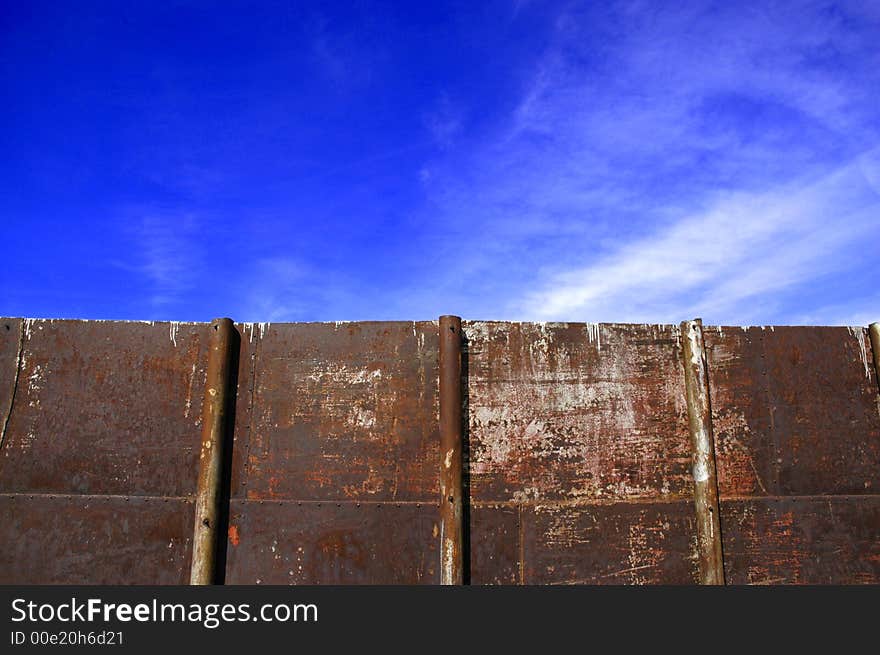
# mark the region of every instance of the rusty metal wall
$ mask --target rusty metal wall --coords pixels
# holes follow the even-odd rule
[[[725,572],[728,583],[880,583],[880,518],[877,492],[880,487],[880,400],[867,331],[860,328],[807,327],[744,328],[707,328],[706,338],[720,496]]]
[[[226,581],[235,584],[340,583],[435,583],[439,581],[438,516],[439,431],[438,426],[438,331],[437,322],[287,323],[244,327],[233,470]]]
[[[481,322],[465,322],[472,511],[471,574],[473,583],[692,583],[696,581],[696,544],[684,384],[677,330],[671,326]]]
[[[0,349],[0,405],[5,409],[0,456],[0,583],[183,583],[187,580],[192,534],[192,496],[194,492],[204,378],[206,326],[201,324],[100,322],[0,319],[2,342]]]
[[[462,367],[466,461],[466,578],[473,584],[618,584],[695,583],[698,576],[691,459],[679,329],[669,325],[567,324],[464,321]],[[236,325],[241,333],[225,550],[226,584],[439,583],[439,324],[431,321]],[[0,583],[185,583],[189,576],[209,324],[0,320]],[[880,396],[866,331],[846,328],[705,328],[705,337],[718,472],[725,573],[728,583],[880,583]]]

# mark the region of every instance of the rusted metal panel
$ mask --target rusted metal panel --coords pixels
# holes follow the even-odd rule
[[[239,334],[239,347],[238,368],[235,374],[236,400],[234,416],[233,445],[231,463],[231,494],[235,497],[246,497],[246,474],[253,414],[252,409],[254,393],[256,363],[260,345],[260,334],[267,329],[268,324],[240,323],[235,326]]]
[[[463,585],[463,492],[462,460],[463,456],[462,389],[462,351],[461,318],[453,316],[441,316],[439,322],[439,337],[440,457],[438,462],[440,501],[441,585]]]
[[[464,324],[468,354],[470,479],[472,498],[482,501],[657,497],[690,499],[693,485],[682,366],[677,326],[564,323],[502,323],[469,321]]]
[[[470,581],[477,584],[695,582],[698,578],[685,379],[678,328],[670,326],[468,322],[464,325],[465,443],[470,449]],[[237,369],[232,514],[226,547],[228,583],[436,583],[440,581],[440,411],[438,322],[240,325],[241,352]],[[0,413],[8,428],[0,462],[0,556],[1,582],[184,582],[188,579],[194,512],[186,497],[196,489],[209,325],[0,320]],[[878,582],[880,454],[880,398],[866,330],[841,328],[705,329],[719,478],[726,570],[732,582]]]
[[[522,522],[524,584],[695,584],[698,580],[698,559],[693,505],[691,501],[683,500],[674,502],[626,502],[575,506],[541,505],[523,507]]]
[[[476,504],[470,507],[470,530],[469,535],[470,557],[470,585],[510,585],[519,583],[521,574],[520,507],[507,505]]]
[[[880,383],[880,323],[876,322],[869,325],[869,333],[872,355],[874,366],[875,378],[878,379],[878,383]]]
[[[209,330],[209,351],[202,414],[203,422],[198,469],[198,475],[193,534],[193,549],[190,581],[191,585],[207,585],[215,583],[215,568],[218,552],[218,531],[221,521],[223,499],[221,495],[225,477],[224,466],[226,462],[227,437],[232,425],[229,414],[234,409],[233,368],[237,363],[239,336],[231,320],[227,318],[213,321]]]
[[[425,501],[435,503],[438,497],[439,432],[438,427],[438,325],[434,321],[319,324],[284,324],[267,326],[259,342],[246,473],[237,476],[250,499]]]
[[[0,494],[0,584],[183,584],[188,580],[193,516],[192,503],[189,499],[175,498],[66,495],[62,496]]]
[[[880,419],[875,373],[870,363],[866,330],[859,328],[805,327],[741,328],[706,328],[705,337],[709,364],[713,422],[715,430],[719,487],[722,496],[840,494],[875,493],[880,486]]]
[[[715,452],[709,393],[708,376],[701,319],[681,323],[682,353],[685,376],[688,415],[693,461],[694,499],[698,542],[700,583],[707,585],[724,585],[724,579],[716,471]]]
[[[183,496],[195,492],[204,374],[206,324],[141,323],[23,320],[24,335],[19,382],[0,461],[0,491],[13,492]]]
[[[722,523],[726,576],[729,584],[880,584],[880,496],[845,496],[722,500]]]
[[[226,584],[437,584],[439,580],[439,533],[437,504],[395,503],[354,503],[232,500],[228,539]]]
[[[19,373],[20,353],[23,335],[21,319],[5,318],[0,318],[0,449],[2,449],[13,405]]]
[[[772,435],[766,374],[763,353],[762,330],[758,328],[718,328],[707,326],[703,329],[707,355],[719,494],[724,495],[760,494],[778,490],[775,462],[777,457]]]

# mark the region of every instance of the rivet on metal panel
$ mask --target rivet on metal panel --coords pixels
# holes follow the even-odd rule
[[[463,488],[462,465],[463,436],[462,415],[462,353],[461,320],[458,316],[443,315],[439,320],[440,343],[439,354],[440,458],[440,581],[443,585],[464,585],[463,548]]]
[[[713,430],[712,424],[707,365],[701,319],[681,323],[682,352],[685,377],[686,400],[692,453],[694,489],[699,557],[700,583],[706,585],[724,585],[724,575]]]
[[[237,346],[235,328],[231,319],[223,318],[212,322],[203,407],[203,424],[195,512],[192,559],[190,585],[209,585],[215,582],[219,543],[218,530],[221,512],[221,492],[224,476],[223,468],[228,416],[234,391],[231,384],[233,374],[234,350]]]
[[[880,323],[874,322],[869,327],[869,332],[876,377],[879,387],[880,385]]]

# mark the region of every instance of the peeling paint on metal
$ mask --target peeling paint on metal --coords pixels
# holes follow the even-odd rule
[[[860,354],[864,369],[866,379],[870,379],[870,368],[866,345],[866,332],[864,328],[860,327],[850,327],[847,328],[850,333],[856,340],[859,348]]]

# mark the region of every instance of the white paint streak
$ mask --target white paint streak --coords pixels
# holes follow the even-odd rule
[[[176,321],[171,321],[169,324],[169,335],[172,342],[175,347],[177,346],[176,338],[179,330],[180,323]]]
[[[587,332],[589,341],[591,344],[595,342],[597,347],[597,351],[601,351],[601,332],[599,323],[587,323],[586,328]]]
[[[371,428],[375,427],[376,421],[376,413],[374,410],[362,407],[353,407],[349,417],[349,423],[354,426],[365,428]]]
[[[443,582],[446,584],[452,584],[454,567],[454,557],[455,545],[453,540],[444,535],[443,539],[444,543],[442,568],[444,576]]]
[[[690,353],[690,359],[691,365],[695,367],[702,367],[702,347],[698,338],[699,332],[695,324],[691,323],[688,327],[688,331],[687,338],[689,343]],[[702,370],[701,368],[697,370]]]
[[[325,383],[330,382],[341,385],[354,383],[363,384],[370,384],[382,379],[382,370],[378,368],[371,369],[365,368],[353,370],[342,364],[338,364],[334,362],[327,362],[324,366],[317,368],[309,374],[304,377],[309,380],[319,383]]]
[[[259,330],[259,335],[262,340],[266,332],[271,325],[269,322],[261,322],[259,323],[249,322],[243,324],[245,331],[249,332],[249,342],[252,343],[257,330]]]
[[[862,361],[866,378],[870,379],[870,370],[865,341],[865,330],[861,327],[848,327],[847,329],[856,340],[858,344],[860,353],[860,357]]]
[[[694,463],[693,470],[693,475],[695,482],[706,482],[709,478],[709,470],[708,463],[703,457],[699,457]]]

